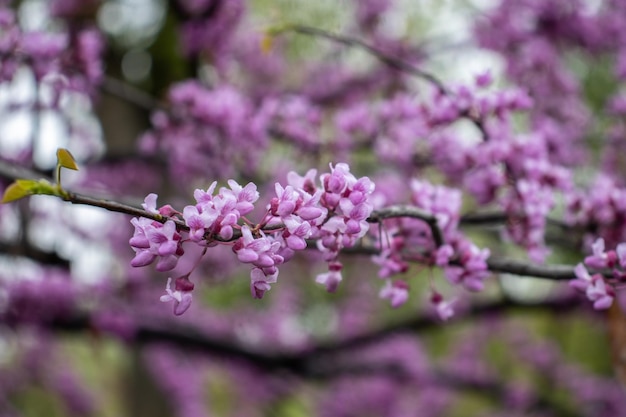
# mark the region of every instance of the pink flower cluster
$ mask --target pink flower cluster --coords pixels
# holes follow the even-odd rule
[[[181,236],[172,220],[162,223],[146,218],[132,218],[131,223],[135,228],[134,234],[129,243],[132,248],[135,252],[135,256],[130,264],[135,267],[140,267],[149,265],[158,259],[156,269],[159,271],[167,271],[172,269],[176,266],[178,259],[184,252],[181,245]],[[165,206],[158,210],[156,208],[157,194],[149,194],[142,205],[145,210],[152,213],[166,215],[171,215],[171,206]]]
[[[72,32],[30,31],[23,30],[20,26],[15,12],[5,6],[0,6],[0,80],[5,81],[11,80],[18,70],[24,66],[30,67],[38,83],[48,77],[47,81],[56,89],[67,88],[83,92],[92,93],[95,86],[102,80],[102,55],[104,48],[104,37],[94,28],[86,27]],[[60,83],[53,80],[62,80]]]
[[[584,264],[580,263],[576,266],[575,271],[576,279],[569,282],[571,286],[585,293],[588,299],[593,302],[594,308],[599,310],[603,309],[607,309],[611,306],[616,295],[614,284],[623,280],[626,275],[626,243],[619,244],[615,250],[605,251],[605,244],[604,239],[600,238],[593,243],[592,248],[593,254],[584,258]],[[605,270],[610,269],[612,272],[612,278],[608,278],[599,272],[591,275],[585,267],[585,265],[596,270]]]
[[[412,205],[423,210],[436,218],[443,242],[437,242],[431,228],[425,221],[407,218],[388,220],[385,223],[386,234],[379,240],[384,243],[380,253],[373,257],[373,261],[380,266],[379,277],[386,279],[386,283],[379,295],[383,298],[389,299],[393,307],[397,307],[408,299],[408,284],[400,280],[391,282],[390,276],[408,271],[410,260],[416,260],[429,265],[442,267],[447,280],[453,285],[462,285],[466,290],[477,291],[482,290],[485,278],[489,275],[486,262],[490,253],[488,249],[481,249],[466,239],[458,229],[462,201],[460,191],[442,186],[436,186],[426,181],[414,179],[411,183],[411,201]],[[442,296],[433,289],[431,300],[441,318],[445,320],[453,314],[452,307],[453,302],[444,302]]]
[[[169,206],[156,209],[156,194],[150,194],[143,205],[146,211],[171,218],[163,223],[144,218],[131,219],[135,232],[129,243],[136,253],[130,265],[138,267],[148,265],[157,260],[157,271],[173,270],[183,253],[182,244],[190,241],[206,248],[219,244],[230,245],[240,262],[252,265],[250,287],[253,298],[262,298],[277,280],[280,265],[289,260],[296,251],[305,249],[309,238],[317,239],[319,249],[329,263],[329,272],[318,275],[317,282],[325,285],[328,291],[335,291],[341,279],[342,265],[337,259],[340,250],[355,244],[370,229],[367,220],[374,208],[369,199],[375,185],[366,177],[356,179],[345,162],[330,166],[330,172],[319,176],[320,187],[315,184],[317,172],[311,169],[303,178],[294,172],[289,173],[286,187],[276,182],[275,195],[267,206],[264,217],[259,224],[252,223],[245,216],[253,211],[259,196],[256,185],[252,183],[242,186],[232,179],[228,181],[229,188],[221,187],[216,194],[216,181],[206,190],[197,190],[193,193],[197,204],[184,207],[182,214]],[[165,302],[174,301],[174,314],[181,314],[190,307],[193,285],[188,279],[192,270],[175,280],[175,289],[171,289],[172,278],[168,279],[166,294],[160,300]],[[178,228],[173,218],[183,221],[188,230]]]

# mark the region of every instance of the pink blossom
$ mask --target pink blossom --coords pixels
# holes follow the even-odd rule
[[[173,301],[173,311],[175,315],[182,315],[190,307],[192,300],[192,291],[195,285],[186,278],[177,278],[174,291],[171,290],[171,284],[172,278],[169,277],[166,286],[166,294],[160,297],[160,302],[168,302]]]
[[[409,286],[406,282],[401,280],[397,280],[392,283],[391,280],[386,280],[385,286],[380,290],[379,295],[380,298],[387,299],[389,300],[393,308],[397,308],[404,304],[408,299],[409,294],[408,293]]]
[[[337,290],[339,284],[342,280],[341,272],[343,265],[339,262],[330,262],[329,265],[329,271],[325,273],[319,274],[316,278],[316,282],[325,286],[328,292],[333,293]]]
[[[617,262],[618,258],[616,253],[612,250],[605,252],[605,243],[603,238],[598,238],[592,245],[593,255],[585,257],[584,263],[588,266],[592,268],[600,269],[605,268],[612,268]]]
[[[594,302],[594,308],[598,310],[607,309],[611,306],[615,295],[614,291],[611,287],[607,286],[604,280],[600,277],[599,279],[594,279],[591,284],[586,288],[586,294],[588,299]]]
[[[258,299],[262,299],[265,293],[271,289],[271,284],[277,282],[278,270],[277,270],[272,274],[266,275],[262,269],[258,268],[253,268],[250,275],[251,277],[250,287],[253,298]]]
[[[588,299],[594,302],[594,308],[599,310],[608,309],[611,305],[615,296],[615,292],[613,288],[607,285],[602,275],[598,274],[590,275],[583,264],[579,263],[575,269],[575,274],[577,279],[570,281],[571,286],[581,291],[584,291]]]
[[[138,267],[145,266],[150,264],[160,257],[160,259],[157,264],[157,270],[162,271],[172,270],[176,265],[178,261],[178,257],[183,254],[180,245],[180,234],[177,232],[175,223],[169,219],[165,224],[143,218],[132,218],[131,223],[135,228],[134,236],[129,240],[132,249],[137,253],[131,262],[131,266]]]
[[[449,301],[444,301],[442,295],[434,291],[431,297],[431,302],[435,307],[437,314],[441,320],[446,321],[454,315],[453,305],[457,302],[456,298]]]

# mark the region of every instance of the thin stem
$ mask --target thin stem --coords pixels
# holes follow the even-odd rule
[[[323,38],[352,47],[357,47],[362,49],[369,53],[383,63],[391,68],[419,77],[427,81],[437,88],[441,93],[446,94],[450,93],[442,82],[438,78],[431,74],[418,68],[411,64],[397,57],[392,56],[369,44],[357,38],[337,34],[321,29],[304,25],[288,25],[277,32],[283,32],[292,31],[296,33]]]

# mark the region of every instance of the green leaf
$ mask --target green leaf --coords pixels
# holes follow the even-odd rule
[[[38,180],[18,179],[5,190],[1,203],[6,203],[18,200],[27,196],[39,194],[60,196],[60,191],[57,187],[46,180]]]
[[[78,166],[72,154],[68,150],[60,147],[57,151],[57,165],[65,168],[74,170],[78,170]]]
[[[21,184],[16,181],[7,188],[4,193],[1,203],[7,203],[18,200],[22,198],[32,194],[30,190],[23,188]]]

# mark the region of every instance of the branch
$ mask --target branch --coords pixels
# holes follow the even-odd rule
[[[396,334],[420,332],[443,328],[445,325],[435,317],[424,315],[343,340],[319,344],[301,352],[279,352],[269,353],[265,346],[251,348],[207,334],[191,326],[169,321],[158,320],[151,324],[138,324],[130,341],[137,344],[168,343],[182,349],[243,361],[254,367],[267,371],[277,372],[282,370],[307,378],[327,378],[341,375],[341,370],[336,368],[325,370],[323,364],[327,362],[330,356],[342,354],[383,341],[388,337]],[[521,304],[508,300],[497,301],[472,307],[460,314],[451,324],[479,317],[486,317],[507,311],[514,312],[550,311],[557,312],[564,312],[576,309],[581,305],[580,299],[571,296],[546,301],[541,304]],[[71,318],[61,317],[41,324],[60,331],[79,332],[93,329],[91,317],[85,314],[77,315]]]
[[[459,313],[453,320],[444,324],[437,318],[425,315],[407,320],[367,333],[342,340],[319,345],[308,353],[313,356],[336,354],[377,343],[390,335],[414,332],[423,332],[449,325],[453,325],[460,322],[479,317],[487,317],[504,312],[528,312],[548,310],[556,313],[561,312],[567,312],[578,308],[582,305],[579,296],[567,296],[552,299],[536,304],[524,304],[508,299],[472,306],[468,309]]]
[[[521,261],[509,259],[495,259],[489,258],[487,261],[488,269],[493,272],[506,273],[519,276],[542,278],[553,280],[571,280],[575,278],[574,266],[568,265],[540,265],[532,264],[526,261]]]
[[[431,74],[418,68],[407,62],[397,57],[392,56],[369,44],[357,38],[337,34],[317,28],[303,25],[289,25],[276,31],[281,32],[293,31],[300,34],[328,39],[334,42],[353,47],[357,47],[362,49],[369,53],[383,63],[391,68],[416,76],[425,80],[432,84],[441,92],[445,94],[450,94],[445,86],[438,78]]]
[[[159,109],[166,109],[166,106],[161,102],[148,93],[130,84],[107,75],[103,79],[101,85],[101,89],[105,92],[111,95],[122,99],[142,109],[150,112]]]
[[[11,256],[25,257],[45,265],[54,266],[58,266],[67,269],[70,267],[70,262],[55,252],[50,252],[39,249],[31,245],[27,242],[22,242],[11,244],[4,242],[0,242],[0,254],[5,254]]]
[[[367,221],[371,223],[380,223],[382,220],[392,218],[401,218],[403,217],[419,219],[427,223],[430,228],[435,243],[437,247],[444,245],[444,240],[436,218],[433,214],[414,206],[397,205],[373,211]]]
[[[567,265],[542,265],[532,264],[528,261],[524,261],[511,259],[503,259],[489,258],[486,262],[488,271],[499,273],[506,273],[523,277],[542,278],[553,280],[570,280],[575,278],[574,270],[575,266]],[[342,249],[342,253],[354,255],[376,255],[381,252],[377,247],[365,244],[349,248]],[[450,263],[454,266],[454,261]]]
[[[500,211],[494,211],[490,212],[483,212],[469,213],[461,216],[460,222],[462,225],[473,226],[498,225],[505,223],[512,219],[504,212]],[[562,220],[547,217],[547,224],[563,229],[568,230],[572,229],[571,225]]]
[[[437,88],[440,93],[450,97],[453,93],[447,88],[443,82],[433,75],[416,67],[413,65],[397,57],[390,55],[379,49],[357,38],[337,34],[318,28],[301,25],[288,25],[275,30],[274,33],[278,33],[290,31],[304,35],[320,37],[344,45],[361,48],[391,68],[401,71],[425,80]],[[486,141],[489,136],[482,120],[473,115],[471,111],[466,111],[461,114],[462,117],[472,122],[481,133],[481,134]]]
[[[490,259],[487,261],[488,269],[493,272],[506,273],[521,276],[528,276],[558,280],[571,280],[574,276],[574,266],[564,265],[554,265],[546,266],[534,265],[524,261]],[[163,223],[169,220],[174,222],[179,230],[190,230],[181,218],[169,217],[154,213],[129,205],[109,200],[95,198],[68,191],[64,199],[71,203],[99,207],[111,211],[135,216],[148,218]],[[373,211],[367,221],[371,223],[381,223],[384,219],[405,217],[419,219],[427,223],[431,230],[434,242],[438,247],[444,244],[442,233],[438,226],[436,217],[430,213],[416,207],[403,205],[397,205]],[[0,175],[10,179],[27,178],[42,178],[37,172],[14,166],[0,160]],[[375,254],[380,251],[372,246],[363,245],[344,250],[345,253],[356,254]],[[281,225],[274,225],[263,230],[270,231],[282,227]],[[241,233],[235,233],[231,240],[235,240],[240,237]]]

